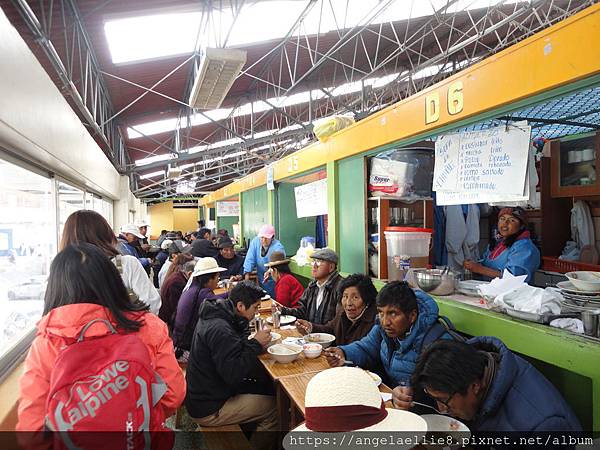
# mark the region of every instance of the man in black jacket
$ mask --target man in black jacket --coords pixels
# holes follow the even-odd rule
[[[335,316],[338,305],[340,305],[341,294],[338,288],[341,281],[343,279],[337,270],[338,256],[334,251],[328,248],[315,250],[311,257],[313,261],[311,273],[314,279],[308,286],[302,295],[299,300],[299,306],[296,308],[281,307],[281,313],[285,315],[291,315],[315,324],[324,324],[331,320]]]
[[[249,339],[249,322],[255,315],[260,305],[262,290],[250,282],[241,282],[230,292],[229,299],[205,300],[200,308],[199,317],[194,334],[186,375],[187,389],[185,404],[190,415],[195,422],[203,426],[218,426],[256,422],[258,431],[276,431],[278,427],[275,398],[268,394],[272,392],[272,384],[257,357],[271,340],[269,330],[259,330],[253,339]]]
[[[195,257],[211,257],[216,258],[219,253],[219,249],[214,245],[211,239],[211,230],[204,228],[198,234],[197,238],[194,240],[189,248],[189,252]]]

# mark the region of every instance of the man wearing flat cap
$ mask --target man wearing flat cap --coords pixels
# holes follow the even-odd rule
[[[312,255],[312,269],[311,273],[314,279],[308,286],[299,300],[297,308],[291,308],[281,307],[282,314],[289,315],[317,324],[324,324],[331,320],[335,316],[337,307],[341,298],[338,288],[342,278],[337,269],[338,260],[338,256],[331,248],[317,249]]]
[[[232,281],[239,281],[242,279],[243,271],[244,258],[236,254],[234,250],[234,245],[232,241],[229,237],[221,237],[217,246],[219,250],[219,254],[215,258],[219,266],[228,269],[225,271],[220,273],[220,279],[229,279]]]

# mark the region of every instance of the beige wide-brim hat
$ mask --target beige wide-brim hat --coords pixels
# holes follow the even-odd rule
[[[191,276],[191,278],[202,275],[206,274],[222,272],[227,270],[226,268],[220,267],[215,259],[211,257],[205,257],[199,259],[196,263],[194,270]]]
[[[279,251],[275,251],[271,254],[269,262],[264,264],[265,267],[269,268],[280,265],[284,264],[288,264],[290,261],[290,259],[285,257],[284,253]]]
[[[339,367],[328,369],[319,373],[312,378],[307,387],[305,398],[306,416],[310,415],[309,408],[346,406],[364,406],[377,409],[381,408],[382,398],[379,390],[372,378],[365,370],[354,367]],[[349,431],[364,431],[409,432],[415,433],[415,436],[425,436],[427,429],[427,422],[418,415],[408,411],[386,408],[387,415],[380,422],[369,426],[356,428]],[[293,432],[311,431],[320,432],[324,431],[309,429],[305,422],[291,431]]]

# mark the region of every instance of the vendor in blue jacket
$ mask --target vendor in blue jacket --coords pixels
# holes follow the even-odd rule
[[[264,275],[266,271],[265,264],[269,263],[270,255],[276,251],[281,252],[285,255],[285,250],[281,242],[275,239],[275,230],[273,225],[268,224],[261,227],[258,234],[251,242],[244,261],[243,268],[245,279],[248,280],[252,271],[256,269],[257,275],[257,280],[260,286],[273,298],[275,297],[274,281],[269,277],[264,281]]]
[[[463,263],[464,268],[480,275],[485,279],[490,279],[501,277],[506,268],[513,276],[527,275],[526,282],[531,281],[535,272],[540,266],[540,252],[531,239],[530,233],[527,228],[526,213],[521,207],[514,208],[504,208],[499,211],[497,224],[499,236],[498,240],[492,242],[485,252],[481,261],[477,262],[468,260]]]
[[[569,406],[554,386],[531,364],[513,353],[499,339],[492,337],[475,337],[465,343],[441,341],[436,342],[426,349],[420,357],[413,375],[412,383],[415,388],[423,389],[435,400],[439,410],[465,422],[472,431],[489,432],[568,432],[581,431],[580,423]]]
[[[362,368],[374,370],[382,366],[385,372],[386,382],[394,386],[408,383],[415,367],[417,359],[424,345],[424,341],[436,333],[436,338],[453,339],[446,331],[435,333],[432,327],[439,327],[438,318],[438,306],[432,298],[422,291],[413,291],[406,282],[393,281],[387,284],[380,291],[376,299],[378,319],[367,336],[348,345],[326,349],[324,353],[331,367],[342,366],[346,360]]]

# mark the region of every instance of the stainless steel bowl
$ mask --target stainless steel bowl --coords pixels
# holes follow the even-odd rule
[[[418,286],[424,291],[434,295],[450,295],[454,293],[456,282],[456,277],[454,273],[447,271],[446,272],[442,269],[414,269],[413,272]]]

